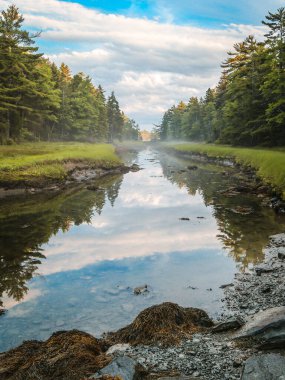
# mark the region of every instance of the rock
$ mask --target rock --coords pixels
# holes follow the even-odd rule
[[[149,292],[148,285],[145,285],[141,286],[134,288],[134,294],[136,295],[138,295],[142,294],[147,293]]]
[[[232,317],[221,323],[213,327],[212,331],[213,333],[217,333],[235,329],[237,329],[244,325],[244,321],[240,318],[236,318]]]
[[[266,284],[264,285],[260,288],[261,293],[266,294],[271,292],[272,291],[272,287],[269,285]]]
[[[230,284],[224,284],[220,286],[221,289],[225,289],[225,288],[234,286],[234,284],[232,283],[228,283]]]
[[[285,247],[282,247],[282,249],[280,248],[278,252],[278,258],[281,260],[285,260]]]
[[[196,170],[199,168],[195,165],[190,165],[186,167],[188,168],[186,169],[191,170]]]
[[[190,218],[186,217],[182,217],[180,218],[179,219],[179,220],[184,221],[190,221]]]
[[[106,338],[108,342],[113,344],[117,343],[144,344],[160,344],[166,346],[172,345],[180,342],[184,338],[190,338],[194,332],[204,331],[206,327],[210,327],[214,324],[205,311],[194,308],[184,308],[170,302],[166,302],[159,305],[155,305],[142,311],[131,324],[117,331],[107,334]]]
[[[111,355],[115,353],[116,352],[124,352],[131,346],[128,344],[117,344],[112,346],[107,350],[106,354],[109,355]]]
[[[278,354],[262,354],[264,355],[255,356],[250,358],[245,362],[242,373],[241,380],[285,380],[285,358]]]
[[[284,306],[280,307],[272,308],[260,312],[251,317],[247,323],[242,327],[235,339],[241,339],[253,337],[259,340],[266,345],[266,342],[271,342],[272,345],[276,338],[278,342],[278,337],[285,334],[285,307]]]
[[[270,236],[271,245],[273,245],[277,247],[284,246],[285,248],[285,233],[280,233],[282,234],[278,234]]]
[[[279,334],[281,335],[274,336],[270,338],[266,339],[266,341],[257,347],[260,349],[266,350],[271,349],[276,349],[283,348],[284,350],[285,344],[285,334]]]
[[[233,367],[236,368],[240,367],[242,365],[243,361],[243,359],[241,358],[235,358],[233,362]]]
[[[280,213],[281,214],[285,213],[285,202],[277,198],[272,198],[271,201],[271,206],[274,210],[276,213]]]
[[[105,375],[116,377],[123,380],[133,380],[135,377],[138,370],[138,366],[137,362],[133,359],[127,356],[120,356],[115,359],[108,365],[99,371],[94,375],[90,376],[90,379],[97,379]]]
[[[257,276],[261,276],[262,273],[269,273],[273,271],[274,269],[269,267],[265,267],[265,266],[263,267],[256,267],[255,270]]]
[[[136,164],[134,164],[128,169],[132,172],[136,172],[141,170],[141,168]]]

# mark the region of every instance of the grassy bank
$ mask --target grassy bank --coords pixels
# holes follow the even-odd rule
[[[109,144],[66,143],[31,143],[29,144],[7,146],[0,146],[0,183],[15,183],[27,182],[53,181],[62,180],[67,177],[68,171],[68,163],[72,162],[77,163],[83,163],[95,167],[111,168],[120,165],[121,161],[115,152],[115,148]]]
[[[180,144],[167,144],[167,147],[179,152],[187,153],[187,152],[191,153],[204,154],[210,157],[221,158],[229,158],[245,166],[249,166],[256,170],[258,176],[263,179],[263,181],[270,184],[279,192],[283,195],[283,199],[285,199],[285,149],[240,148],[220,145],[182,143]]]

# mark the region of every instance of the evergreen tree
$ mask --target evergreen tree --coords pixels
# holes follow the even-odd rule
[[[96,95],[97,99],[98,115],[98,126],[99,130],[98,132],[102,141],[106,141],[108,140],[109,132],[108,118],[107,111],[106,99],[105,97],[103,88],[99,85]]]
[[[119,104],[115,96],[114,92],[113,91],[108,99],[107,106],[107,110],[109,129],[109,140],[111,143],[114,139],[118,139],[121,140],[122,136],[124,121],[122,113],[120,109]]]
[[[266,110],[266,117],[268,125],[264,134],[267,133],[267,140],[270,145],[281,145],[285,143],[285,7],[278,9],[276,13],[270,13],[266,16],[266,20],[262,23],[269,28],[269,32],[265,35],[266,39],[265,43],[268,49],[268,56],[267,61],[268,71],[265,77],[264,85],[262,87],[262,91],[268,102]]]
[[[1,140],[18,139],[26,116],[34,110],[33,104],[30,100],[36,98],[38,94],[34,79],[35,69],[42,55],[37,53],[38,48],[33,46],[36,35],[32,35],[26,31],[22,30],[23,17],[16,6],[10,5],[6,11],[2,11],[0,17],[0,118]]]

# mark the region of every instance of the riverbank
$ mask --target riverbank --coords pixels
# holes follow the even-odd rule
[[[276,149],[248,148],[239,148],[221,145],[187,143],[163,143],[162,146],[167,149],[178,154],[199,157],[205,157],[222,161],[229,160],[246,168],[254,169],[258,177],[263,180],[264,183],[270,185],[285,201],[285,152],[284,148]]]
[[[151,307],[141,312],[131,325],[98,339],[89,334],[75,330],[55,333],[46,342],[32,341],[24,342],[21,346],[0,355],[0,378],[7,380],[13,379],[24,380],[39,378],[43,380],[56,379],[66,380],[94,378],[123,379],[127,380],[138,379],[160,379],[171,378],[175,379],[226,380],[282,379],[285,371],[285,342],[284,338],[285,318],[284,282],[285,270],[284,264],[285,256],[285,234],[280,234],[271,237],[264,264],[252,268],[247,274],[237,275],[234,284],[224,284],[226,310],[218,321],[212,321],[203,310],[181,307],[172,303],[165,303]]]
[[[1,193],[14,195],[27,190],[32,190],[32,192],[43,189],[55,189],[69,183],[80,182],[98,178],[109,173],[114,174],[129,171],[117,154],[114,146],[110,144],[67,143],[31,143],[27,144],[0,147],[0,185]]]

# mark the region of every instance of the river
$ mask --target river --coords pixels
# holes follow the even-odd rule
[[[226,311],[223,306],[221,285],[232,281],[235,273],[239,271],[249,271],[253,264],[263,261],[263,251],[270,235],[285,231],[285,218],[275,214],[270,208],[262,206],[262,200],[246,193],[228,198],[221,191],[240,180],[231,167],[223,167],[206,163],[195,163],[147,148],[128,158],[129,162],[137,163],[143,170],[121,176],[106,177],[97,182],[101,189],[97,191],[88,190],[84,185],[57,193],[30,195],[0,200],[0,298],[6,313],[0,317],[0,352],[14,347],[26,340],[48,338],[54,331],[76,329],[88,332],[98,337],[105,331],[115,330],[129,323],[143,309],[151,305],[168,301],[204,309],[214,318]],[[232,212],[236,206],[249,207],[254,211],[249,215],[242,215]],[[133,288],[148,284],[149,292],[138,296],[134,295]],[[186,170],[188,165],[198,165],[198,170]]]

